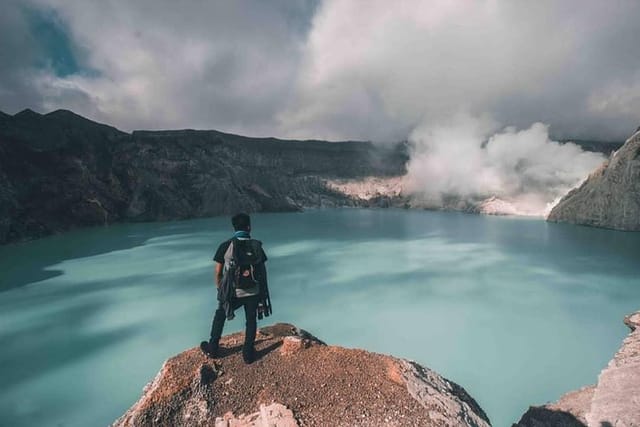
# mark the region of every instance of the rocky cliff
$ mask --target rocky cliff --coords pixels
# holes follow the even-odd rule
[[[399,197],[374,194],[361,198],[344,194],[327,183],[332,180],[343,182],[358,181],[372,177],[388,179],[404,175],[407,152],[404,143],[382,147],[366,142],[291,141],[270,138],[251,138],[214,131],[135,131],[129,134],[63,110],[43,115],[26,110],[14,115],[0,114],[0,243],[41,236],[79,226],[105,224],[122,221],[147,221],[189,218],[227,214],[238,211],[292,211],[305,207],[386,205],[398,202]]]
[[[64,110],[42,115],[30,110],[25,110],[13,116],[0,112],[0,244],[43,236],[75,227],[107,224],[124,221],[154,221],[224,215],[239,211],[291,211],[309,207],[364,206],[395,206],[466,211],[471,213],[522,214],[507,202],[496,198],[470,200],[454,195],[444,195],[435,205],[411,199],[403,190],[409,151],[406,143],[379,145],[366,142],[289,141],[272,138],[251,138],[214,131],[179,130],[171,131],[135,131],[130,134]],[[639,229],[638,148],[636,134],[635,145],[628,143],[613,156],[608,165],[592,175],[579,190],[572,191],[552,212],[548,219],[625,229]],[[583,149],[609,152],[615,144],[582,140]]]
[[[564,222],[623,230],[640,231],[640,131],[638,131],[602,165],[588,177],[580,187],[571,191],[553,208],[548,217],[548,221],[559,222]]]
[[[245,366],[239,353],[243,334],[228,335],[221,342],[224,351],[219,359],[209,359],[197,348],[190,349],[166,361],[153,381],[145,387],[141,398],[113,426],[269,426],[274,427],[309,426],[490,426],[487,416],[462,387],[413,362],[360,350],[329,346],[306,332],[286,323],[260,329],[257,339],[258,361]]]
[[[538,407],[531,407],[514,427],[629,427],[640,426],[640,311],[632,315],[626,317],[624,321],[631,331],[614,357],[600,374],[596,385],[588,386],[562,396],[558,402]]]

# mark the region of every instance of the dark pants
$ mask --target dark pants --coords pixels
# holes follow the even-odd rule
[[[245,339],[243,349],[244,354],[253,351],[257,327],[257,311],[259,296],[250,296],[235,299],[233,304],[234,310],[238,309],[240,306],[244,306],[245,316],[246,320]],[[221,304],[219,304],[214,316],[211,329],[210,344],[217,349],[219,342],[223,329],[226,318],[224,310]]]

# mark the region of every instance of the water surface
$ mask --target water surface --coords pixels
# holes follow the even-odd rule
[[[565,392],[594,382],[627,333],[621,317],[640,308],[640,234],[547,223],[541,220],[420,211],[343,209],[253,216],[255,238],[263,240],[267,254],[274,314],[266,323],[285,321],[305,328],[331,344],[362,348],[416,360],[464,386],[486,411],[495,426],[509,426],[530,406],[553,400]],[[206,339],[215,305],[212,259],[217,243],[231,235],[227,217],[179,222],[123,225],[77,231],[32,242],[0,247],[0,379],[0,425],[98,426],[111,423],[139,397],[143,386],[153,377],[165,359]],[[225,333],[242,329],[241,316],[226,325]]]

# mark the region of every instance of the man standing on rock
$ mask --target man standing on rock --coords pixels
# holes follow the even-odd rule
[[[212,357],[219,356],[219,342],[226,319],[233,320],[235,310],[243,306],[246,319],[245,339],[242,352],[245,363],[252,363],[256,358],[254,345],[257,327],[257,318],[271,315],[271,307],[268,289],[265,263],[267,258],[260,241],[250,238],[251,226],[249,214],[240,213],[233,216],[231,220],[235,233],[233,237],[220,244],[214,256],[215,266],[214,280],[218,291],[217,299],[219,303],[213,319],[209,342],[203,341],[200,346],[203,352]]]

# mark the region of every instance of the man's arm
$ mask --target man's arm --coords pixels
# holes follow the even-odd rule
[[[223,264],[218,262],[215,262],[214,277],[214,284],[215,282],[217,288],[219,288],[221,283],[223,272]]]

